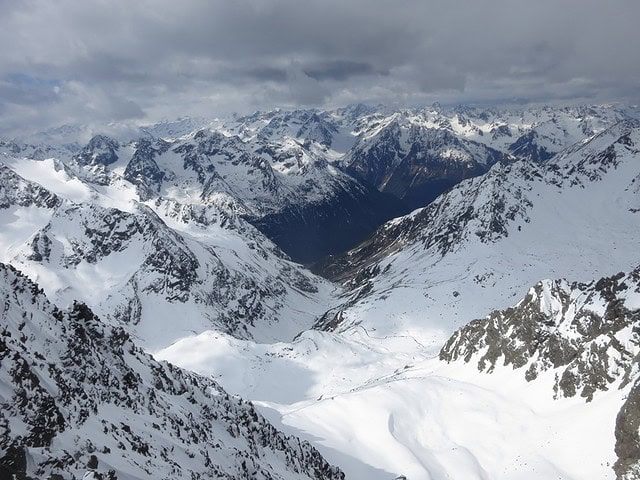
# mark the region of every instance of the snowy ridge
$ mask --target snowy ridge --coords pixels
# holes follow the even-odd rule
[[[211,119],[192,117],[182,117],[172,121],[167,120],[154,124],[140,127],[140,132],[145,135],[153,138],[169,140],[179,138],[201,129],[208,128],[216,128],[221,122],[216,119]]]
[[[284,138],[293,138],[302,140],[306,142],[314,142],[325,148],[331,147],[335,136],[339,135],[339,126],[330,113],[313,110],[296,110],[292,111],[275,110],[268,112],[257,112],[252,115],[239,118],[235,123],[227,124],[227,128],[239,133],[244,139],[261,138],[270,142],[280,141]]]
[[[442,255],[462,249],[468,243],[478,240],[483,243],[491,243],[513,234],[514,225],[519,232],[532,220],[527,214],[533,207],[533,197],[539,196],[546,185],[569,189],[573,187],[590,188],[590,183],[602,180],[609,170],[616,170],[623,162],[633,172],[629,184],[621,184],[619,190],[626,190],[635,184],[636,158],[640,152],[640,123],[635,120],[626,120],[584,142],[580,142],[541,165],[526,161],[495,165],[486,175],[468,181],[439,198],[426,208],[415,211],[407,216],[392,220],[380,228],[378,233],[349,254],[349,263],[360,257],[371,263],[382,256],[387,256],[410,243],[420,242],[425,250],[436,250]]]
[[[84,304],[77,303],[68,311],[60,311],[47,300],[41,289],[12,268],[0,264],[0,295],[3,306],[3,324],[0,333],[0,405],[0,471],[5,475],[28,475],[20,478],[44,478],[54,473],[64,480],[82,472],[92,455],[98,457],[104,470],[124,479],[160,478],[342,479],[344,475],[325,461],[311,445],[280,433],[257,413],[252,405],[231,397],[215,382],[154,360],[137,347],[123,329],[105,326]]]
[[[572,396],[578,394],[590,401],[598,390],[607,390],[615,383],[621,389],[638,376],[637,368],[640,348],[640,267],[626,275],[622,273],[588,284],[569,284],[565,281],[544,281],[531,288],[526,297],[513,308],[494,312],[485,319],[473,321],[455,333],[440,351],[440,359],[450,362],[460,360],[477,363],[478,370],[491,372],[498,362],[525,370],[526,380],[533,381],[542,371],[553,370],[556,378],[554,389],[558,396]]]
[[[329,294],[333,287],[284,258],[279,250],[252,227],[238,217],[212,206],[185,205],[166,201],[151,204],[158,212],[146,205],[134,202],[127,205],[127,210],[96,204],[63,200],[35,183],[25,180],[4,166],[6,193],[2,211],[8,228],[1,237],[5,250],[5,260],[12,263],[38,281],[58,305],[69,305],[75,300],[85,301],[108,322],[127,325],[147,347],[164,345],[194,331],[201,331],[213,326],[242,338],[258,338],[264,341],[291,338],[310,325],[327,306]],[[48,168],[49,164],[36,161],[37,168]],[[55,185],[61,194],[65,193],[63,186]]]

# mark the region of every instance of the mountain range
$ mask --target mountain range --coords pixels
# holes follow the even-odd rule
[[[426,107],[406,111],[358,105],[332,110],[275,110],[226,120],[184,118],[114,135],[96,134],[82,140],[86,129],[70,127],[0,142],[0,287],[5,303],[2,324],[0,474],[64,478],[80,474],[93,454],[117,478],[370,478],[375,479],[640,478],[640,438],[637,431],[640,214],[640,124],[624,107],[610,106],[499,109]]]

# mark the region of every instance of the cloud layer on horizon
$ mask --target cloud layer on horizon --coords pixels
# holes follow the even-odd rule
[[[104,0],[0,0],[0,40],[5,47],[0,52],[0,133],[13,133],[67,123],[150,121],[186,115],[214,116],[274,107],[328,107],[361,101],[406,106],[440,101],[444,103],[546,102],[553,101],[612,101],[637,102],[640,97],[640,28],[640,1],[562,0],[502,0],[445,2],[437,0],[356,0],[352,1],[242,0],[194,0],[189,2]]]

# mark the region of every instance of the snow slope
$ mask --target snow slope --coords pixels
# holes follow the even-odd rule
[[[307,332],[292,343],[267,346],[254,345],[211,332],[185,339],[156,354],[160,358],[178,361],[189,369],[219,378],[228,388],[254,399],[262,412],[284,428],[314,442],[328,459],[342,467],[349,478],[389,479],[401,474],[412,480],[451,479],[561,479],[565,480],[631,478],[640,459],[633,449],[638,440],[637,417],[632,413],[618,415],[618,411],[633,411],[638,381],[640,275],[637,270],[587,284],[544,281],[532,288],[526,298],[509,310],[493,312],[487,319],[476,320],[457,332],[438,355],[430,348],[415,349],[415,340],[407,337],[375,338],[360,329],[341,333]]]
[[[67,480],[81,474],[92,455],[98,457],[104,471],[112,470],[117,478],[128,480],[148,478],[305,479],[340,479],[345,477],[338,469],[330,466],[309,444],[282,434],[257,413],[252,405],[230,396],[214,381],[186,372],[166,363],[158,363],[136,346],[122,328],[105,326],[84,304],[75,303],[69,311],[60,310],[49,302],[40,288],[12,268],[0,263],[0,297],[3,307],[0,341],[0,474],[9,479],[13,473],[20,478],[49,478],[50,473]]]

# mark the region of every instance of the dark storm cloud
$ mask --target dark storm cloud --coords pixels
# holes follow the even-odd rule
[[[245,72],[249,77],[259,81],[274,82],[285,82],[287,79],[287,74],[286,70],[265,66],[261,67],[251,68]]]
[[[145,115],[150,119],[183,114],[216,115],[236,111],[277,106],[331,105],[362,101],[409,105],[440,100],[485,102],[570,99],[637,100],[640,84],[639,32],[640,4],[637,0],[537,0],[460,0],[453,2],[434,0],[309,0],[194,0],[187,2],[160,0],[114,0],[0,1],[0,42],[7,47],[0,50],[0,107],[14,128],[49,122],[135,119]],[[34,84],[20,79],[46,79]],[[0,127],[8,129],[6,117]]]
[[[337,60],[335,61],[325,61],[309,66],[304,69],[304,73],[315,80],[336,80],[343,81],[349,79],[350,77],[376,73],[376,69],[370,64],[363,62],[344,60]]]

